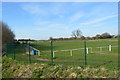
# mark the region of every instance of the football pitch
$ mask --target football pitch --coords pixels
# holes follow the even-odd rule
[[[91,65],[96,66],[94,65],[98,66],[96,65],[100,66],[103,65],[111,67],[115,66],[114,67],[118,65],[118,42],[116,41],[100,41],[92,40],[90,41],[86,41],[86,48],[88,48],[87,61],[87,65]],[[53,48],[54,56],[53,60],[54,58],[54,63],[69,64],[80,65],[78,64],[84,65],[84,57],[85,59],[84,54],[84,41],[53,41]],[[40,54],[39,58],[43,59],[44,60],[49,61],[51,58],[50,46],[50,42],[48,41],[44,41],[40,42],[37,42],[31,43],[31,47],[32,46],[40,50],[41,53]],[[113,46],[110,52],[109,50],[109,45]],[[72,56],[71,53],[71,49],[72,51]],[[101,50],[102,47],[102,52]],[[81,49],[82,47],[83,49]],[[92,47],[92,51],[91,49]],[[74,50],[75,49],[77,50]]]
[[[50,41],[32,41],[31,43],[30,41],[30,46],[31,46],[39,50],[40,51],[40,55],[31,55],[31,62],[46,63],[51,63],[51,58],[53,58],[53,63],[55,64],[69,65],[69,66],[72,65],[76,66],[77,65],[84,66],[84,61],[85,57],[84,52],[84,41],[53,41],[53,49],[54,55],[55,56],[51,57],[51,46]],[[86,48],[88,48],[87,51],[87,57],[86,55],[87,61],[87,65],[90,66],[96,67],[103,66],[111,68],[117,68],[118,66],[118,41],[110,40],[112,41],[106,40],[107,41],[93,40],[88,40],[90,41],[86,41]],[[24,47],[22,48],[19,47],[19,48],[15,50],[16,52],[15,57],[16,55],[16,60],[23,61],[28,61],[29,57],[25,50],[23,52]],[[10,57],[12,57],[15,55],[13,54],[9,54]],[[109,48],[110,44],[111,46],[111,51]],[[72,50],[72,54],[71,52]]]

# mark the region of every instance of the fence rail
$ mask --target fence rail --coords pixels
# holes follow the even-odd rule
[[[119,47],[116,45],[114,46],[110,45],[109,46],[97,47],[87,47],[86,50],[87,54],[92,53],[96,52],[95,51],[93,52],[93,48],[99,48],[99,51],[97,52],[103,52],[103,48],[108,48],[108,51],[112,51],[112,47]],[[69,51],[71,56],[72,56],[74,50],[86,49],[84,48],[75,48],[77,49],[73,49],[61,50],[54,50],[53,53],[53,57],[55,57],[55,52],[68,51]],[[89,51],[90,50],[92,51]]]

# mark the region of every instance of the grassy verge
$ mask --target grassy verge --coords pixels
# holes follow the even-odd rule
[[[118,75],[118,71],[120,70],[116,69],[108,69],[104,67],[101,66],[96,68],[94,67],[88,66],[85,68],[84,68],[80,66],[73,66],[57,65],[50,65],[46,63],[30,63],[32,64],[26,63],[20,63],[12,59],[7,57],[3,57],[3,62],[2,66],[3,78],[120,78]]]

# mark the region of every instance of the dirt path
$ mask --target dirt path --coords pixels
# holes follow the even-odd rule
[[[84,62],[84,60],[67,60],[57,59],[53,59],[53,61],[58,62],[74,62],[72,63],[77,62]],[[44,59],[36,57],[35,57],[31,59],[42,61],[51,61],[51,59]],[[96,61],[91,61],[94,63],[99,63]]]
[[[79,61],[73,60],[67,60],[57,59],[53,59],[54,61],[61,62],[83,62],[83,60],[77,60]],[[51,59],[45,59],[36,57],[32,57],[32,59],[42,61],[51,61]]]
[[[50,59],[48,59],[36,58],[36,60],[45,61],[50,61]]]

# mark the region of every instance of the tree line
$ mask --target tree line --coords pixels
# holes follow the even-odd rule
[[[87,37],[83,36],[82,32],[78,29],[73,31],[72,32],[71,37],[69,38],[53,38],[51,37],[47,40],[52,40],[50,39],[55,40],[88,40],[103,39],[112,38],[116,38],[120,37],[120,35],[110,35],[110,34],[106,32],[102,34],[97,34],[96,36],[90,37],[89,36]],[[0,29],[2,29],[2,40],[0,37],[0,41],[2,41],[3,49],[4,47],[4,45],[8,43],[12,43],[21,41],[25,41],[25,43],[29,41],[35,41],[37,40],[29,39],[19,39],[17,40],[16,41],[15,36],[14,32],[10,29],[8,25],[0,21]]]
[[[120,35],[110,35],[110,34],[106,32],[101,34],[98,34],[92,37],[87,36],[89,37],[87,37],[83,36],[82,32],[78,29],[73,31],[72,30],[72,35],[71,36],[73,37],[67,38],[54,38],[50,37],[49,40],[52,40],[50,39],[55,40],[90,40],[103,39],[113,38],[117,38],[120,37]]]

